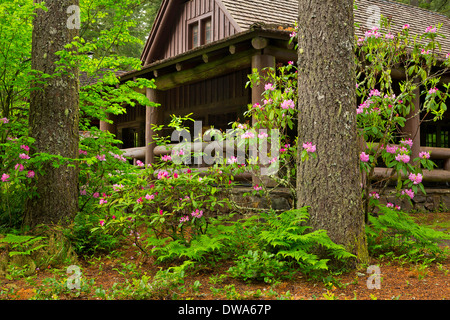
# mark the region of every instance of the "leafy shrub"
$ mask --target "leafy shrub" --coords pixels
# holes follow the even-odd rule
[[[72,228],[65,230],[65,235],[71,242],[75,252],[80,255],[88,255],[100,252],[108,252],[117,248],[120,241],[118,237],[115,235],[98,231],[92,231],[93,227],[98,224],[99,217],[95,214],[89,214],[83,212],[76,214]]]
[[[331,258],[332,257],[339,261],[345,261],[356,256],[346,251],[343,246],[335,244],[328,236],[325,230],[318,230],[310,231],[311,227],[305,225],[309,218],[307,207],[286,211],[278,215],[270,213],[260,215],[266,220],[265,230],[261,231],[259,238],[266,243],[267,247],[272,249],[278,256],[296,262],[302,271],[307,272],[323,270],[329,269],[327,263],[330,259],[321,257],[317,254],[319,249]]]
[[[430,256],[436,258],[444,257],[447,253],[445,249],[438,245],[441,241],[450,239],[450,235],[415,223],[407,213],[387,207],[383,205],[379,205],[379,214],[369,216],[369,224],[366,225],[366,232],[368,240],[369,250],[373,255],[382,254],[388,252],[393,252],[399,255],[406,255],[412,260],[421,260],[426,256]]]
[[[237,261],[235,261],[235,266],[230,267],[227,272],[233,277],[246,281],[249,280],[263,280],[266,282],[271,282],[273,278],[278,278],[287,268],[287,263],[283,261],[279,261],[274,255],[263,250],[262,252],[249,250],[247,254],[242,255],[238,257]]]

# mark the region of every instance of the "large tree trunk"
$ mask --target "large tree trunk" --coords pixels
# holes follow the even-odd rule
[[[46,80],[44,84],[38,82],[31,84],[39,90],[33,90],[31,94],[29,120],[30,136],[36,139],[33,151],[38,153],[42,152],[70,158],[77,158],[78,154],[79,130],[79,90],[78,69],[74,67],[61,75],[52,77]],[[63,165],[56,169],[48,161],[44,166],[45,174],[36,176],[35,181],[39,195],[28,202],[25,214],[24,224],[31,227],[41,224],[66,224],[70,222],[78,210],[78,169],[73,166]],[[55,73],[56,63],[59,59],[55,52],[63,50],[65,45],[71,42],[78,33],[77,29],[68,27],[68,20],[70,16],[67,12],[69,6],[78,4],[78,0],[51,0],[46,2],[47,12],[39,10],[34,20],[32,39],[32,69],[51,75]]]
[[[298,207],[309,205],[310,222],[313,229],[325,229],[333,241],[343,245],[351,252],[357,255],[359,263],[368,263],[368,255],[361,195],[356,120],[356,106],[354,52],[353,0],[299,0],[299,31],[298,35],[299,65],[298,91],[299,97],[299,153],[303,142],[311,142],[317,145],[317,159],[311,158],[303,163],[299,161],[298,166],[297,187]]]

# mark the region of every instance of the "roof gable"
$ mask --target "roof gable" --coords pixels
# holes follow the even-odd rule
[[[151,32],[147,40],[141,59],[144,65],[186,52],[190,49],[187,43],[189,21],[211,14],[213,33],[212,42],[251,29],[252,24],[259,23],[270,25],[292,26],[298,17],[298,0],[163,0]],[[443,24],[440,32],[446,35],[450,34],[450,19],[441,14],[405,4],[384,0],[355,0],[358,9],[354,11],[355,20],[360,26],[355,31],[358,36],[362,36],[366,30],[372,28],[374,19],[379,13],[391,21],[393,31],[399,31],[404,24],[410,24],[410,33],[422,34],[429,25]],[[440,39],[443,53],[450,52],[450,39]]]
[[[191,26],[196,24],[201,28],[200,22],[209,19],[211,26],[211,37],[210,41],[216,41],[225,38],[241,31],[240,27],[227,10],[220,0],[163,0],[160,8],[140,59],[144,65],[186,52],[192,48],[188,39]]]

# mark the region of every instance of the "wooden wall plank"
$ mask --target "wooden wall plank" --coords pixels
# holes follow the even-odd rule
[[[211,14],[212,40],[213,42],[237,33],[231,22],[223,11],[220,5],[214,0],[192,0],[185,3],[175,24],[171,27],[170,34],[168,38],[168,43],[165,44],[165,49],[161,59],[165,59],[182,53],[188,51],[188,38],[189,34],[188,25],[188,21],[192,19],[203,19],[203,15]]]

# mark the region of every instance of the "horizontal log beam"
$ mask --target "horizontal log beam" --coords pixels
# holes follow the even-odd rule
[[[421,152],[429,152],[430,154],[430,158],[433,159],[443,159],[445,160],[450,158],[450,148],[433,147],[421,146],[420,149]],[[375,150],[378,149],[378,143],[373,143]]]
[[[292,61],[297,62],[298,57],[296,51],[287,48],[283,48],[271,46],[267,46],[263,51],[265,55],[270,55],[275,57],[277,61],[284,61],[282,62]]]
[[[423,170],[422,175],[423,173],[423,181],[428,182],[450,182],[450,171],[444,170],[440,170]],[[381,180],[386,179],[391,176],[393,172],[393,168],[384,168],[376,167],[374,170],[373,180]],[[395,174],[391,179],[391,181],[396,181],[397,177]],[[407,178],[403,173],[401,178],[405,179]]]
[[[155,83],[158,90],[167,90],[178,86],[195,82],[229,73],[250,66],[252,55],[256,54],[257,50],[249,50],[232,55],[228,55],[221,59],[211,62],[201,64],[191,69],[182,70],[178,72],[160,76],[157,78]]]
[[[134,148],[120,149],[125,152],[124,153],[123,156],[126,157],[130,157],[134,159],[145,159],[145,147],[138,147]]]

